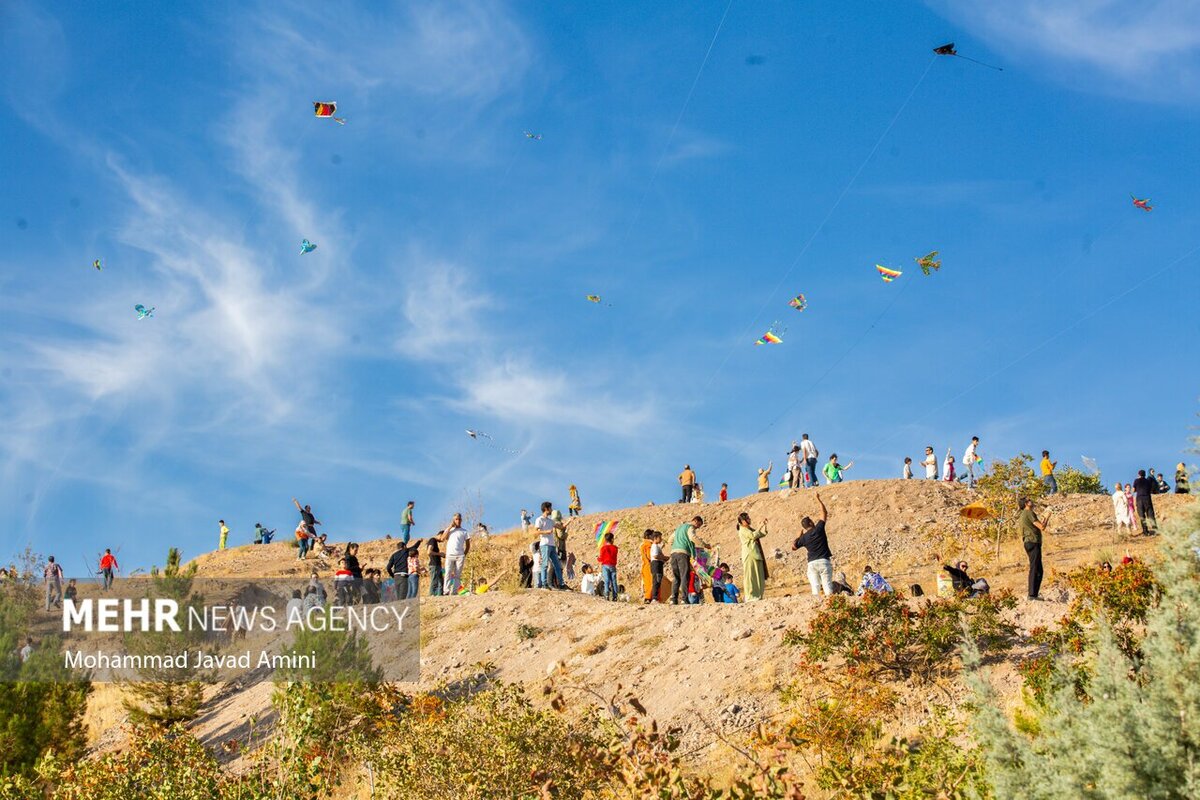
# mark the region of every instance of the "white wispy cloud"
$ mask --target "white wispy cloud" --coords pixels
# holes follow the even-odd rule
[[[1084,72],[1073,81],[1079,88],[1112,92],[1135,98],[1183,102],[1192,101],[1200,90],[1200,4],[1175,0],[1154,0],[1133,4],[1119,0],[1059,0],[1050,3],[1037,0],[1011,0],[1001,3],[984,0],[932,0],[931,5],[1000,51],[1037,57],[1043,73],[1071,81],[1072,75],[1047,65],[1075,66]]]

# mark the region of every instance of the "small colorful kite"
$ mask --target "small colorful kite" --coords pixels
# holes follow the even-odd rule
[[[307,239],[303,239],[301,246],[301,255],[313,252],[318,246]]]
[[[888,268],[877,264],[876,268],[881,277],[884,282],[890,283],[896,278],[902,276],[902,271]]]
[[[542,140],[542,134],[529,131],[524,131],[524,136],[528,139],[538,141]]]
[[[606,534],[611,533],[616,534],[619,523],[619,520],[612,520],[599,522],[595,527],[595,540],[597,545],[601,544]]]
[[[933,251],[922,257],[915,260],[920,267],[924,275],[928,276],[933,271],[939,271],[941,264],[941,260],[936,260],[938,255],[938,251]]]
[[[456,594],[459,596],[467,596],[472,593],[470,588],[466,586],[461,586]]]
[[[101,271],[102,267],[102,263],[100,259],[95,259],[92,265],[97,271]]]
[[[957,51],[953,42],[951,42],[938,47],[933,48],[933,52],[938,55],[959,57],[977,64],[999,71],[1003,71],[1003,68],[981,62],[969,57],[960,55]]]
[[[512,450],[507,448],[500,447],[494,443],[494,439],[488,434],[484,432],[470,429],[466,429],[466,434],[474,440],[483,442],[489,446],[502,450],[507,453],[514,455],[520,455],[519,451]]]
[[[804,311],[807,307],[807,301],[804,294],[799,294],[788,302],[790,306],[798,311]]]
[[[1148,212],[1154,208],[1150,204],[1150,198],[1140,199],[1131,194],[1132,202],[1134,206]]]
[[[782,343],[782,339],[778,334],[771,330],[768,330],[762,337],[755,341],[755,345],[774,344],[778,344]]]
[[[315,116],[319,118],[330,118],[342,125],[345,125],[345,119],[340,117],[335,116],[337,109],[337,101],[327,102],[314,101],[313,103]]]
[[[134,306],[139,321],[148,317],[152,317],[155,310],[154,306],[147,309],[143,304],[138,304]]]

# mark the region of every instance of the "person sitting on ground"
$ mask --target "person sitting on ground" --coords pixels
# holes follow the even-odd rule
[[[519,582],[520,588],[532,588],[534,558],[529,552],[522,552],[518,561]]]
[[[947,564],[942,567],[950,578],[954,592],[965,592],[972,597],[990,593],[990,587],[985,579],[974,579],[969,575],[967,562],[961,560],[954,566]]]
[[[735,604],[739,602],[740,591],[733,581],[732,575],[727,572],[723,576],[724,583],[722,596],[723,598],[722,603]]]
[[[843,570],[836,573],[832,584],[833,594],[843,594],[853,596],[855,591],[848,582],[847,576]]]
[[[582,575],[580,583],[580,592],[586,595],[597,595],[598,581],[591,564],[584,564],[581,571]]]
[[[857,593],[858,596],[863,596],[866,592],[885,593],[892,593],[892,587],[878,572],[874,571],[870,565],[865,565],[863,575]]]
[[[72,578],[68,582],[67,586],[64,591],[63,598],[66,600],[76,601],[78,594],[76,579]]]

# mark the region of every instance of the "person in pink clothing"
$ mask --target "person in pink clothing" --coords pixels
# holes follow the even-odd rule
[[[955,459],[948,449],[943,466],[943,476],[942,480],[946,482],[953,482],[956,480]]]

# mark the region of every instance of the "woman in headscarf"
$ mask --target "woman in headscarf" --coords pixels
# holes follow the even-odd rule
[[[641,556],[641,575],[643,586],[643,593],[644,603],[648,604],[653,600],[652,587],[653,578],[651,567],[651,559],[650,555],[653,544],[652,540],[653,534],[652,530],[647,529],[644,532],[640,550]]]
[[[1177,465],[1175,476],[1175,493],[1180,494],[1186,494],[1190,493],[1189,478],[1185,463],[1181,462]]]
[[[747,601],[763,600],[766,580],[768,576],[765,557],[760,539],[767,536],[766,519],[758,530],[753,527],[748,513],[742,512],[738,518],[737,534],[741,545],[741,553],[743,565],[743,591]]]
[[[1128,497],[1126,495],[1121,483],[1117,482],[1114,487],[1112,498],[1118,534],[1123,526],[1127,528],[1131,533],[1134,519],[1131,514]]]

